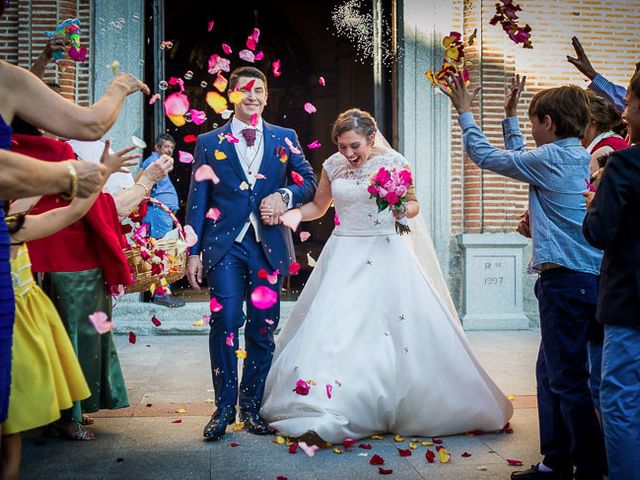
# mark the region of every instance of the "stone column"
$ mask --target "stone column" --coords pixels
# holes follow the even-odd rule
[[[441,42],[444,35],[448,34],[452,26],[453,8],[449,0],[404,0],[399,8],[399,38],[404,51],[399,62],[398,128],[399,150],[412,165],[416,180],[416,189],[421,205],[421,212],[431,233],[445,279],[449,279],[449,251],[451,239],[450,196],[450,102],[444,95],[435,92],[423,74],[429,67],[440,68],[443,54]]]
[[[100,98],[114,77],[110,65],[117,60],[120,64],[120,72],[129,72],[142,79],[144,74],[144,24],[145,20],[143,0],[95,0],[93,11],[93,43],[94,49],[92,57],[93,85],[93,102]],[[122,148],[131,144],[130,138],[133,134],[143,139],[143,102],[149,98],[138,93],[128,97],[117,121],[105,137],[112,140],[113,149]]]

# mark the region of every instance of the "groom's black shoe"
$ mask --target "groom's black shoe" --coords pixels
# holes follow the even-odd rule
[[[258,413],[252,412],[241,412],[240,417],[240,421],[244,423],[244,427],[246,431],[253,434],[260,435],[266,435],[275,434],[276,430],[270,427],[263,418],[258,415]]]
[[[224,436],[227,426],[235,422],[236,414],[235,408],[231,406],[222,406],[219,410],[218,408],[205,427],[203,433],[203,438],[208,441],[213,441],[218,440]]]
[[[538,465],[533,465],[530,469],[523,471],[516,471],[511,474],[511,480],[573,480],[573,473],[569,471],[561,471],[543,472],[538,470],[539,463]]]

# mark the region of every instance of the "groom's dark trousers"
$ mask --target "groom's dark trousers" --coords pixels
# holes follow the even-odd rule
[[[589,367],[587,346],[590,332],[593,325],[598,294],[598,275],[574,271],[564,268],[556,268],[541,272],[534,288],[539,303],[541,340],[536,369],[541,452],[544,456],[543,464],[555,470],[569,471],[576,465],[576,478],[585,473],[593,474],[595,478],[606,471],[603,435],[596,414],[589,386]]]
[[[210,295],[218,300],[223,307],[218,313],[211,312],[209,346],[213,380],[217,409],[226,406],[235,406],[237,397],[242,412],[258,412],[263,396],[266,377],[269,370],[274,349],[274,332],[278,324],[280,312],[279,295],[283,275],[278,275],[278,282],[274,285],[269,284],[266,278],[258,279],[258,272],[263,269],[271,273],[271,267],[264,253],[262,245],[256,241],[253,227],[250,227],[241,242],[234,242],[230,249],[208,273],[208,283],[210,287]],[[269,309],[258,309],[248,300],[246,307],[246,325],[243,310],[243,301],[249,298],[254,289],[262,284],[278,294],[278,302]],[[239,348],[239,329],[245,324],[244,333],[246,357],[243,366],[243,371],[238,393],[238,360],[236,352]]]

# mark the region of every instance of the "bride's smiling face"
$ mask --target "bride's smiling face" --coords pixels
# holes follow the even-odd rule
[[[339,152],[346,157],[352,167],[357,168],[362,167],[371,155],[374,141],[375,133],[368,138],[363,135],[358,134],[355,130],[349,130],[337,137],[337,143]]]

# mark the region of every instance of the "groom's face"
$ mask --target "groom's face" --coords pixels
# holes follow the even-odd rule
[[[258,78],[239,77],[237,86],[245,95],[241,102],[234,105],[235,114],[242,122],[249,124],[252,115],[257,114],[260,118],[267,102],[268,93],[262,80]],[[243,87],[253,81],[253,84],[250,89],[244,88]]]

